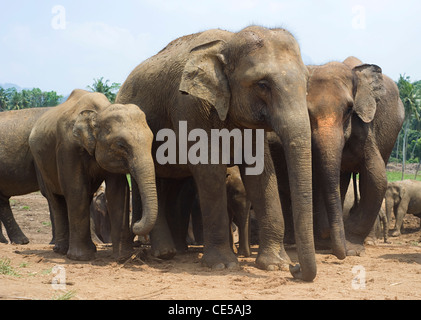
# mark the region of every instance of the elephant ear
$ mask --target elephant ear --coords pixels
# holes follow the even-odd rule
[[[379,66],[370,64],[363,64],[353,68],[354,78],[354,110],[365,123],[370,123],[374,118],[376,112],[377,102],[384,93],[383,79],[382,70]]]
[[[221,49],[225,42],[221,40],[217,40],[197,46],[191,50],[183,71],[179,89],[181,93],[191,95],[206,101],[215,107],[220,119],[224,121],[227,115],[231,96],[228,81],[223,70],[225,59],[221,53]]]
[[[73,127],[72,132],[76,142],[85,149],[86,149],[91,156],[94,156],[95,149],[96,143],[96,124],[97,112],[93,110],[84,110],[79,113]]]

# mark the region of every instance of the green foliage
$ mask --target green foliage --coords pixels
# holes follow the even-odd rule
[[[118,91],[121,85],[120,83],[115,83],[113,82],[110,86],[109,84],[109,80],[104,81],[104,77],[100,77],[102,78],[94,79],[94,82],[92,86],[87,86],[87,89],[92,90],[90,91],[102,93],[108,98],[111,103],[114,103]]]
[[[401,99],[405,109],[405,120],[401,131],[398,137],[390,159],[389,161],[400,162],[418,163],[421,158],[421,81],[411,82],[410,77],[401,74],[397,84]]]
[[[19,91],[13,87],[6,89],[0,87],[0,111],[16,110],[28,108],[55,106],[60,103],[62,96],[57,94],[55,91],[45,92],[37,88],[30,90],[25,90]]]

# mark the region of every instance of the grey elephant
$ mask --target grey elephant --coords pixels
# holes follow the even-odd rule
[[[49,108],[34,108],[30,109],[0,112],[0,242],[8,243],[1,231],[1,223],[4,224],[7,234],[11,242],[17,244],[26,244],[30,241],[24,234],[16,222],[11,209],[9,201],[10,197],[34,192],[39,190],[33,157],[29,149],[28,138],[34,124]]]
[[[292,200],[292,209],[296,223],[297,245],[299,265],[290,268],[293,276],[309,281],[313,280],[317,272],[312,227],[311,144],[310,126],[306,104],[306,93],[308,72],[302,60],[298,44],[292,35],[284,29],[274,29],[252,26],[235,33],[222,30],[209,30],[175,39],[159,52],[136,67],[122,85],[116,99],[118,103],[135,103],[145,112],[149,126],[156,136],[164,127],[175,133],[176,142],[171,142],[181,155],[177,161],[159,161],[155,158],[159,207],[158,220],[151,234],[152,249],[160,256],[172,257],[176,252],[165,217],[171,210],[171,202],[167,195],[169,190],[180,187],[181,179],[193,175],[198,191],[204,227],[204,252],[201,263],[212,268],[231,268],[239,265],[229,243],[227,204],[225,178],[227,165],[239,165],[242,179],[259,222],[260,246],[256,263],[262,269],[276,269],[291,262],[283,246],[283,223],[273,164],[266,141],[253,142],[252,149],[260,147],[264,171],[260,174],[245,174],[256,167],[246,163],[245,158],[235,161],[233,147],[229,159],[212,161],[213,156],[210,144],[200,147],[201,160],[193,163],[183,156],[183,150],[198,150],[197,136],[187,139],[183,132],[191,133],[193,129],[200,128],[206,137],[211,137],[213,130],[238,130],[244,138],[246,129],[274,130],[286,145]],[[167,143],[156,140],[153,145],[153,155]],[[134,199],[133,210],[138,211],[139,201]],[[219,144],[219,156],[223,149]]]
[[[81,260],[93,259],[96,248],[92,241],[90,231],[90,206],[93,195],[105,180],[107,204],[110,213],[113,254],[116,258],[123,257],[132,251],[133,238],[129,226],[129,192],[126,174],[130,173],[133,179],[138,182],[144,215],[133,227],[134,233],[147,234],[152,229],[157,217],[157,201],[154,166],[151,153],[151,148],[153,137],[152,133],[147,125],[144,113],[135,105],[110,104],[104,94],[92,93],[82,90],[74,90],[67,101],[43,114],[36,122],[29,137],[29,145],[35,161],[40,188],[48,200],[54,218],[55,232],[55,252],[66,254],[70,259]]]
[[[405,180],[399,181],[389,182],[385,196],[387,221],[389,227],[393,211],[395,218],[395,225],[390,236],[396,237],[400,235],[404,217],[407,213],[412,214],[421,218],[421,182],[416,180]]]
[[[383,243],[389,243],[388,236],[388,225],[387,221],[385,205],[385,201],[383,201],[380,210],[376,219],[374,225],[369,234],[363,243],[373,245],[379,240],[377,239],[383,238]],[[343,206],[343,215],[345,220],[348,218],[351,211],[358,206],[359,201],[360,197],[358,187],[358,182],[354,173],[353,178],[350,182],[345,198]]]
[[[370,232],[378,215],[387,188],[386,165],[404,120],[404,110],[396,84],[388,77],[382,74],[381,68],[375,65],[364,64],[355,57],[349,57],[343,62],[331,62],[321,66],[308,66],[310,74],[307,101],[312,133],[314,221],[315,235],[318,239],[330,239],[332,251],[339,258],[343,259],[347,255],[357,255],[364,250],[364,240]],[[359,173],[359,188],[361,197],[344,224],[343,213],[343,203],[352,173]],[[271,146],[275,164],[279,166],[278,175],[286,175],[286,162],[277,160],[283,158],[282,144],[277,137],[272,137]],[[289,206],[289,187],[285,179],[279,180],[284,212]]]

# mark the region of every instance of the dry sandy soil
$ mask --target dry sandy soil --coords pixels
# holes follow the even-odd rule
[[[392,300],[421,299],[421,236],[419,219],[411,215],[406,215],[404,234],[397,238],[391,238],[392,244],[379,243],[367,247],[365,255],[361,257],[348,257],[344,260],[340,261],[326,251],[317,251],[318,273],[314,282],[310,283],[294,280],[288,271],[263,271],[255,267],[256,247],[251,258],[239,257],[240,269],[233,271],[212,271],[200,265],[201,247],[191,247],[188,254],[177,256],[171,261],[162,261],[150,256],[147,247],[138,250],[139,255],[128,260],[124,263],[118,263],[110,258],[111,248],[105,245],[99,245],[96,259],[88,262],[76,262],[54,253],[49,243],[51,236],[51,227],[46,200],[38,192],[26,196],[12,197],[13,214],[30,241],[29,245],[0,244],[0,268],[12,270],[12,274],[0,274],[0,299],[33,299],[46,300],[63,298],[96,300],[100,299],[173,300],[194,300],[198,299],[211,300],[270,300],[299,299],[360,300],[371,299]],[[292,247],[287,250],[291,258],[296,261],[295,249]]]

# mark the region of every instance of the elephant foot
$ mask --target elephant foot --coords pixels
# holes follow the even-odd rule
[[[346,255],[349,256],[364,256],[365,254],[365,252],[364,241],[357,238],[352,238],[354,239],[347,239],[346,244],[347,250]]]
[[[0,231],[0,243],[4,243],[7,244],[8,242],[8,241]]]
[[[177,251],[175,248],[171,247],[160,247],[158,248],[154,246],[152,246],[151,252],[152,256],[162,259],[167,260],[171,259],[176,255]]]
[[[213,269],[214,270],[221,270],[226,269],[231,270],[238,269],[239,265],[236,257],[232,250],[229,247],[225,250],[213,248],[206,249],[201,260],[202,265]]]
[[[96,250],[96,247],[92,241],[91,240],[89,244],[82,245],[76,246],[78,245],[70,245],[69,249],[67,253],[67,257],[72,260],[82,261],[86,261],[94,259]]]
[[[251,256],[251,252],[249,247],[244,247],[240,246],[238,250],[238,255],[246,257],[250,257]]]
[[[134,250],[133,245],[123,245],[119,246],[117,245],[113,245],[113,251],[112,258],[118,261],[124,260],[125,262],[134,252]]]
[[[18,233],[18,234],[10,236],[9,237],[11,243],[13,244],[24,245],[29,243],[29,239],[22,233]]]
[[[392,234],[390,235],[393,237],[398,237],[402,234],[401,233],[399,230],[393,230]]]
[[[256,260],[256,264],[258,268],[269,271],[274,271],[279,270],[286,271],[289,269],[289,265],[292,263],[290,259],[283,248],[278,252],[266,250],[262,252],[259,252],[258,256]]]
[[[54,252],[62,255],[66,255],[69,248],[69,246],[68,241],[55,241],[54,244],[53,250]]]

